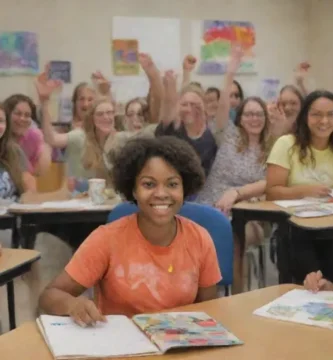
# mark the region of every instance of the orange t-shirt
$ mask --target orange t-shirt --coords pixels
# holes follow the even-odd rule
[[[95,287],[98,307],[103,314],[122,314],[130,316],[140,313],[158,311],[189,304],[194,303],[199,288],[213,286],[221,280],[221,276],[214,244],[209,234],[205,229],[193,222],[183,217],[177,216],[177,234],[172,243],[167,247],[153,245],[144,238],[138,227],[136,213],[98,228],[86,239],[74,255],[65,269],[69,276],[86,288]]]

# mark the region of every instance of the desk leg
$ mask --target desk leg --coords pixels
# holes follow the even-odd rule
[[[22,247],[25,249],[34,249],[35,245],[36,238],[38,230],[36,224],[25,224],[21,226],[22,240]]]
[[[234,271],[233,290],[233,294],[235,294],[243,292],[244,284],[244,261],[245,245],[246,241],[245,234],[246,220],[243,212],[238,211],[233,216],[232,222],[233,232],[236,236],[234,238]]]
[[[14,289],[14,285],[13,281],[9,281],[11,282],[7,283],[7,296],[8,306],[9,320],[10,330],[12,330],[16,328],[15,309],[15,302]]]
[[[18,228],[16,222],[15,222],[12,228],[11,246],[11,248],[18,249],[20,245],[20,234],[18,230]]]
[[[288,284],[292,283],[293,278],[292,277],[291,265],[292,257],[292,248],[291,244],[293,236],[291,227],[286,224],[281,224],[281,231],[278,237],[277,250],[277,263],[279,274],[279,284]]]

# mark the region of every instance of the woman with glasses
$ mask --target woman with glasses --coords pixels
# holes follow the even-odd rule
[[[314,91],[308,95],[296,120],[296,130],[294,134],[282,136],[276,142],[267,160],[267,199],[274,200],[302,199],[306,197],[317,198],[324,198],[330,196],[333,186],[333,93],[326,91]],[[305,233],[301,238],[297,239],[293,238],[291,243],[293,257],[291,275],[296,282],[301,284],[308,273],[320,271],[327,280],[333,281],[333,268],[332,264],[333,254],[333,239],[317,239]],[[278,249],[278,267],[281,272],[282,259]]]
[[[269,121],[266,104],[260,98],[254,97],[249,97],[244,101],[240,107],[235,120],[235,125],[230,121],[222,133],[222,137],[218,151],[210,173],[202,190],[199,194],[197,200],[198,202],[212,205],[220,209],[229,216],[232,207],[236,202],[261,197],[265,192],[266,183],[265,180],[265,165],[266,157],[270,144],[268,130]],[[240,261],[240,249],[236,240],[235,245],[235,265],[234,284],[233,293],[241,292],[243,288],[243,270],[242,265],[243,261]],[[263,241],[263,230],[261,226],[258,222],[249,222],[246,228],[246,245]]]

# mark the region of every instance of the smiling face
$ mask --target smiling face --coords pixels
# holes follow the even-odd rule
[[[155,226],[163,226],[172,222],[174,217],[178,212],[183,204],[184,196],[182,179],[179,173],[170,165],[161,158],[159,157],[151,157],[145,164],[143,168],[136,178],[134,196],[137,201],[141,214]]]
[[[179,113],[181,121],[186,125],[188,125],[193,124],[198,117],[197,118],[198,109],[202,110],[203,113],[204,109],[204,104],[203,100],[199,95],[194,92],[188,91],[181,96],[179,104]]]
[[[95,94],[94,90],[86,86],[84,86],[78,90],[78,95],[74,105],[75,107],[75,115],[82,121],[87,114],[93,103],[95,99]]]
[[[109,102],[103,102],[97,105],[93,115],[93,120],[96,131],[103,135],[109,135],[114,129],[114,119],[115,113],[113,105]]]
[[[218,108],[219,101],[217,92],[213,91],[209,92],[208,91],[205,95],[205,107],[207,115],[211,117],[215,116]]]
[[[333,101],[327,98],[321,97],[314,101],[310,107],[308,117],[307,123],[312,137],[319,139],[323,139],[328,140],[333,132]]]
[[[6,130],[7,126],[6,120],[6,116],[4,110],[2,109],[0,109],[0,139],[2,138]]]
[[[125,124],[128,131],[138,131],[142,129],[144,125],[144,118],[142,106],[139,102],[135,101],[134,101],[130,103],[129,104],[126,109],[125,120]]]
[[[292,121],[296,121],[295,120],[301,109],[301,102],[299,98],[296,94],[295,92],[290,89],[286,88],[280,95],[279,103],[281,106],[288,120]]]
[[[24,102],[22,101],[17,103],[10,115],[10,119],[12,132],[16,137],[20,137],[24,135],[31,125],[32,120],[31,118],[32,114],[32,110],[29,104],[30,103]]]
[[[260,135],[264,129],[266,120],[265,117],[265,112],[261,105],[257,101],[251,100],[245,104],[241,117],[240,123],[242,127],[248,135]]]

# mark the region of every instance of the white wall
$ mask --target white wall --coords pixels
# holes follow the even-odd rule
[[[292,81],[292,70],[296,63],[307,58],[308,52],[308,13],[305,4],[309,0],[116,0],[1,0],[0,26],[2,30],[16,31],[21,30],[33,31],[39,33],[40,60],[41,64],[49,60],[71,60],[73,65],[73,83],[89,79],[90,72],[99,69],[111,76],[110,44],[112,23],[112,16],[152,16],[181,18],[181,49],[183,55],[191,52],[191,19],[247,20],[254,23],[257,33],[257,42],[256,53],[258,60],[258,76],[244,75],[239,78],[245,89],[254,90],[259,79],[263,77],[279,77],[283,83]],[[0,100],[14,92],[34,93],[32,78],[27,77],[1,77]],[[196,76],[205,85],[219,85],[222,78],[215,76]],[[65,91],[71,92],[72,84]]]
[[[309,8],[310,19],[309,24],[309,34],[310,52],[309,57],[313,67],[313,72],[316,79],[316,88],[324,88],[333,90],[333,44],[332,40],[333,28],[332,16],[333,12],[333,0],[311,0],[311,4]]]

